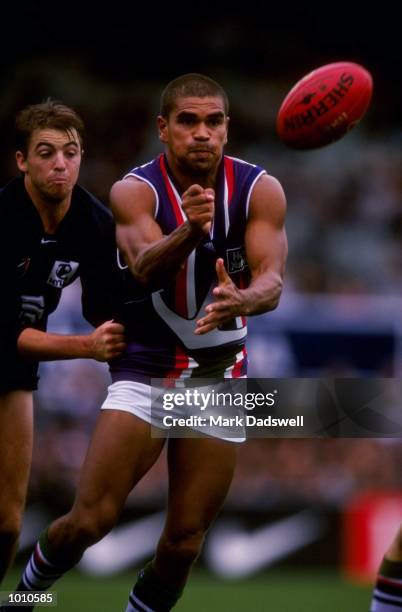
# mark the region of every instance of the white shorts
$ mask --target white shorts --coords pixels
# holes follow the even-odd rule
[[[185,406],[175,407],[167,413],[162,406],[153,405],[151,412],[152,398],[155,391],[150,385],[132,381],[118,381],[108,386],[108,394],[100,409],[104,410],[111,409],[128,412],[149,423],[158,429],[164,431],[167,437],[172,428],[163,424],[167,417],[170,423],[175,419],[184,419],[192,417],[189,409]],[[209,425],[208,413],[204,416],[206,424],[191,424],[186,427],[187,435],[177,435],[173,437],[191,437],[187,430],[195,430],[206,435],[237,443],[245,442],[246,438],[244,426],[235,425],[230,427],[229,426]],[[161,389],[160,394],[164,393],[167,389]],[[178,430],[184,432],[183,427]]]

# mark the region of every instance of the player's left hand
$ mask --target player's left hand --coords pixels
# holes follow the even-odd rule
[[[126,346],[124,334],[124,327],[119,323],[117,323],[113,320],[109,320],[96,328],[92,333],[87,336],[90,347],[90,357],[100,362],[108,361],[120,355],[125,350]]]
[[[233,282],[229,276],[225,268],[223,259],[219,258],[216,262],[216,271],[218,279],[218,286],[213,289],[213,293],[217,301],[210,303],[206,308],[207,315],[196,322],[197,326],[194,333],[198,335],[204,334],[225,323],[237,316],[246,314],[245,305],[244,294]]]

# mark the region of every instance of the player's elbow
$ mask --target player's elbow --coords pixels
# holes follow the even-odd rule
[[[155,262],[155,258],[149,257],[148,253],[144,252],[144,254],[139,254],[133,262],[130,268],[133,275],[139,284],[148,290],[153,291],[158,291],[163,288],[172,284],[177,276],[178,269],[171,270],[157,264],[160,262]]]
[[[275,284],[272,288],[269,297],[268,302],[268,306],[267,311],[273,311],[278,307],[280,300],[283,288],[283,280],[280,276],[276,280]]]
[[[125,246],[120,245],[120,251],[122,252],[126,265],[135,279],[140,285],[147,286],[150,282],[150,276],[147,264],[145,259],[141,255],[141,253],[134,253],[129,249],[123,247]]]
[[[140,265],[136,262],[131,267],[131,271],[134,277],[139,284],[145,287],[149,286],[151,284],[151,280],[152,280],[150,275],[147,271],[145,267]]]
[[[144,265],[141,261],[137,260],[135,264],[131,267],[131,271],[134,277],[139,284],[145,289],[152,292],[157,291],[161,289],[165,286],[166,282],[166,276],[164,277],[156,272],[146,265]]]

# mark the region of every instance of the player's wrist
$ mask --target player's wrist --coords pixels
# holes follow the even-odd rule
[[[238,307],[239,313],[238,311],[238,316],[249,316],[253,314],[253,310],[255,305],[253,298],[250,293],[249,289],[239,289],[238,291],[239,303]]]
[[[87,335],[80,336],[80,350],[83,358],[93,359],[97,359],[97,349],[96,351],[97,344],[96,339],[94,336],[93,332]]]
[[[198,223],[192,222],[188,220],[187,223],[188,228],[190,236],[200,240],[208,233],[208,228],[205,226],[208,224],[201,225]]]

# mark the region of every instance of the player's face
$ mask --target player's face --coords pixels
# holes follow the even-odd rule
[[[183,169],[192,172],[208,172],[216,168],[220,161],[223,154],[223,148],[227,141],[228,125],[229,119],[225,114],[224,101],[219,97],[185,97],[177,99],[175,108],[171,112],[168,119],[162,117],[158,118],[160,140],[167,145],[168,155]]]
[[[61,201],[68,197],[77,181],[81,162],[82,150],[78,134],[75,129],[64,131],[48,128],[35,130],[31,136],[26,157],[21,151],[17,151],[16,158],[18,167],[25,175],[25,182],[42,197],[48,200]]]

